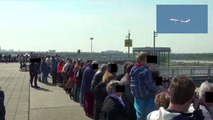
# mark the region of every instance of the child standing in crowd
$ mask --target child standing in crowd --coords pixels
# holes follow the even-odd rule
[[[152,78],[152,74],[150,70],[149,69],[147,62],[147,58],[148,54],[144,52],[141,52],[137,57],[137,62],[133,67],[131,70],[130,75],[130,80],[131,91],[134,97],[134,106],[136,111],[137,119],[138,120],[145,120],[147,115],[156,108],[154,102],[155,95],[157,91],[157,89],[154,83]]]
[[[169,97],[167,93],[168,92],[162,91],[164,92],[161,92],[157,94],[156,93],[155,100],[154,101],[157,109],[161,108],[159,107],[164,107],[162,108],[167,109],[169,105]]]

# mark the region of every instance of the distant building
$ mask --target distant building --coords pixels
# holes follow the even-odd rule
[[[160,65],[164,65],[169,66],[170,64],[170,56],[171,48],[169,47],[156,47],[155,50],[155,54],[157,57],[157,63]],[[149,53],[149,54],[153,55],[153,47],[135,47],[134,49],[133,47],[133,52],[134,56],[142,51],[145,52]]]
[[[14,52],[14,49],[9,49],[8,52]]]
[[[103,51],[100,53],[113,54],[125,54],[121,51],[115,50],[105,50],[107,51]]]
[[[56,50],[49,50],[49,53],[56,53]]]
[[[1,49],[1,52],[6,52],[6,50],[5,49]]]

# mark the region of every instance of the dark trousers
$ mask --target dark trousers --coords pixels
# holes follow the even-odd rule
[[[92,93],[88,92],[87,93],[86,91],[85,96],[84,109],[86,113],[87,116],[92,116],[93,114],[93,107],[94,97]]]
[[[48,83],[48,79],[46,75],[42,75],[42,80],[44,83]]]
[[[64,77],[63,78],[63,88],[66,89],[65,87],[67,82],[68,82],[68,78]]]
[[[74,88],[75,92],[74,97],[74,101],[79,102],[79,100],[80,88],[79,88],[75,86]]]
[[[0,120],[5,120],[5,116],[6,112],[4,102],[5,96],[4,95],[4,91],[0,90]]]
[[[23,65],[21,61],[20,63],[20,68],[21,70]]]
[[[105,101],[96,100],[95,98],[94,103],[94,111],[93,109],[94,113],[94,120],[100,120],[100,116],[99,118],[101,112],[102,106],[103,108],[103,102]],[[134,120],[135,120],[135,119],[134,118]]]
[[[51,71],[52,78],[52,82],[53,84],[57,83],[57,72],[55,71]]]
[[[34,86],[37,87],[37,74],[31,73],[30,74],[30,82],[32,87],[33,85],[33,80],[34,82]]]
[[[57,82],[58,83],[63,83],[63,78],[61,74],[62,73],[57,73],[57,80],[56,78]]]

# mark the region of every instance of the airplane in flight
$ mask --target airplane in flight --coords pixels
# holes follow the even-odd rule
[[[168,20],[170,20],[170,21],[175,23],[175,24],[188,23],[192,20],[190,19],[185,20],[181,19],[178,19],[172,18]]]
[[[184,20],[180,19],[180,22],[183,23],[187,23],[191,21],[191,19]]]

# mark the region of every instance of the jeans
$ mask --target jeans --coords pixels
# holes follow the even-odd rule
[[[83,107],[84,107],[84,94],[81,92],[80,91],[79,98],[80,106]]]
[[[37,74],[35,73],[31,73],[30,71],[30,83],[32,87],[33,85],[33,80],[34,82],[34,86],[37,87]]]
[[[147,115],[151,112],[157,109],[156,108],[154,101],[155,96],[154,95],[150,97],[145,99],[139,98],[134,98],[134,107],[136,111],[137,120],[146,120]]]
[[[59,83],[63,83],[63,78],[61,74],[62,73],[57,73],[57,77],[56,82]]]
[[[52,79],[53,84],[56,83],[57,83],[57,71],[51,71]]]
[[[74,100],[77,102],[79,102],[79,100],[80,88],[76,87],[75,87]]]
[[[46,83],[48,83],[47,76],[48,78],[48,74],[46,73],[42,73],[42,81]]]

